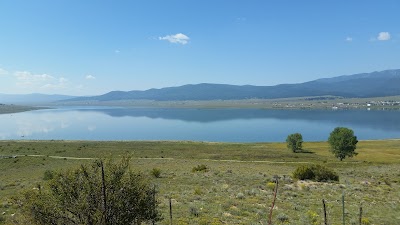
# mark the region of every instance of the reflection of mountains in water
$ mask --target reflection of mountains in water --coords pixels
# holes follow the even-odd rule
[[[153,119],[160,118],[170,120],[179,120],[189,122],[198,122],[203,123],[244,119],[268,119],[291,120],[299,120],[315,122],[331,122],[337,124],[341,124],[352,127],[357,126],[375,129],[396,131],[400,131],[400,111],[396,110],[374,110],[370,111],[362,110],[339,110],[335,111],[325,110],[274,110],[252,109],[200,109],[148,108],[107,108],[105,109],[80,109],[83,111],[91,111],[100,112],[115,117],[147,117]]]

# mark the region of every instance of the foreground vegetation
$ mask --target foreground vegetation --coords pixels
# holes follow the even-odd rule
[[[330,153],[328,142],[303,143],[303,152],[294,153],[287,149],[286,143],[252,143],[246,144],[234,143],[172,142],[107,142],[85,141],[0,141],[0,222],[7,224],[16,224],[23,213],[12,198],[24,190],[31,190],[51,178],[52,171],[57,171],[80,167],[80,164],[93,162],[95,158],[120,158],[128,153],[132,156],[130,168],[151,175],[151,180],[157,187],[160,210],[165,219],[157,224],[169,224],[169,198],[172,204],[174,224],[261,224],[267,224],[269,209],[273,198],[274,178],[280,177],[278,193],[273,214],[274,224],[323,224],[322,199],[326,201],[329,224],[340,224],[342,219],[341,196],[345,192],[346,214],[346,224],[357,224],[359,205],[363,204],[364,224],[395,224],[400,218],[400,140],[388,140],[384,141],[360,141],[357,146],[358,156],[345,159],[341,162]],[[334,171],[340,177],[338,182],[325,183],[297,180],[293,178],[293,173],[299,166],[319,164]]]

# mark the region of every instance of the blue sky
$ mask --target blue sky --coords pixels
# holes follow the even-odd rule
[[[186,0],[96,1],[84,0],[40,0],[34,1],[0,0],[0,93],[36,93],[82,95],[93,95],[115,90],[141,90],[198,83],[212,83],[266,85],[304,82],[319,78],[400,68],[400,2],[396,0],[355,0],[351,1],[287,0]]]

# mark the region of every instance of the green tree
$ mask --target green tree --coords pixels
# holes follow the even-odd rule
[[[30,219],[29,222],[36,224],[64,224],[68,225],[81,224],[89,225],[94,224],[103,224],[107,225],[116,224],[140,224],[146,222],[155,222],[161,219],[160,214],[157,208],[158,204],[155,197],[155,189],[144,175],[140,173],[136,173],[129,170],[129,158],[125,158],[119,163],[115,164],[110,160],[103,164],[103,161],[97,161],[88,166],[82,165],[77,169],[68,171],[64,173],[61,172],[54,174],[54,178],[50,180],[47,186],[38,190],[32,190],[25,192],[23,197],[21,198],[23,209]]]
[[[288,149],[292,150],[294,152],[298,152],[298,151],[302,150],[302,146],[303,140],[302,135],[299,133],[296,133],[288,135],[286,141]]]
[[[331,147],[331,151],[335,156],[335,157],[340,159],[341,161],[347,157],[352,157],[358,154],[355,150],[356,149],[356,145],[358,142],[357,138],[354,134],[353,130],[343,127],[336,127],[330,134],[328,141]]]

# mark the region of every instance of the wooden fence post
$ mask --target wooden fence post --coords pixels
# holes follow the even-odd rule
[[[326,206],[325,201],[326,200],[322,199],[323,206],[324,216],[324,225],[328,225],[327,219]]]
[[[278,179],[277,177],[275,181],[276,183],[276,184],[274,192],[274,196],[271,208],[270,209],[268,224],[269,225],[273,224],[272,223],[272,216],[273,210],[275,203],[277,193],[278,189]]]
[[[105,175],[103,161],[100,161],[101,170],[102,182],[102,188],[103,200],[104,212],[103,217],[104,215],[105,224],[107,225],[109,224],[107,214],[107,205],[106,192]]]
[[[169,200],[169,204],[170,218],[170,225],[174,224],[173,223],[172,220],[173,222],[172,211],[172,202],[170,197]]]
[[[345,225],[345,195],[343,190],[342,195],[342,224]]]

